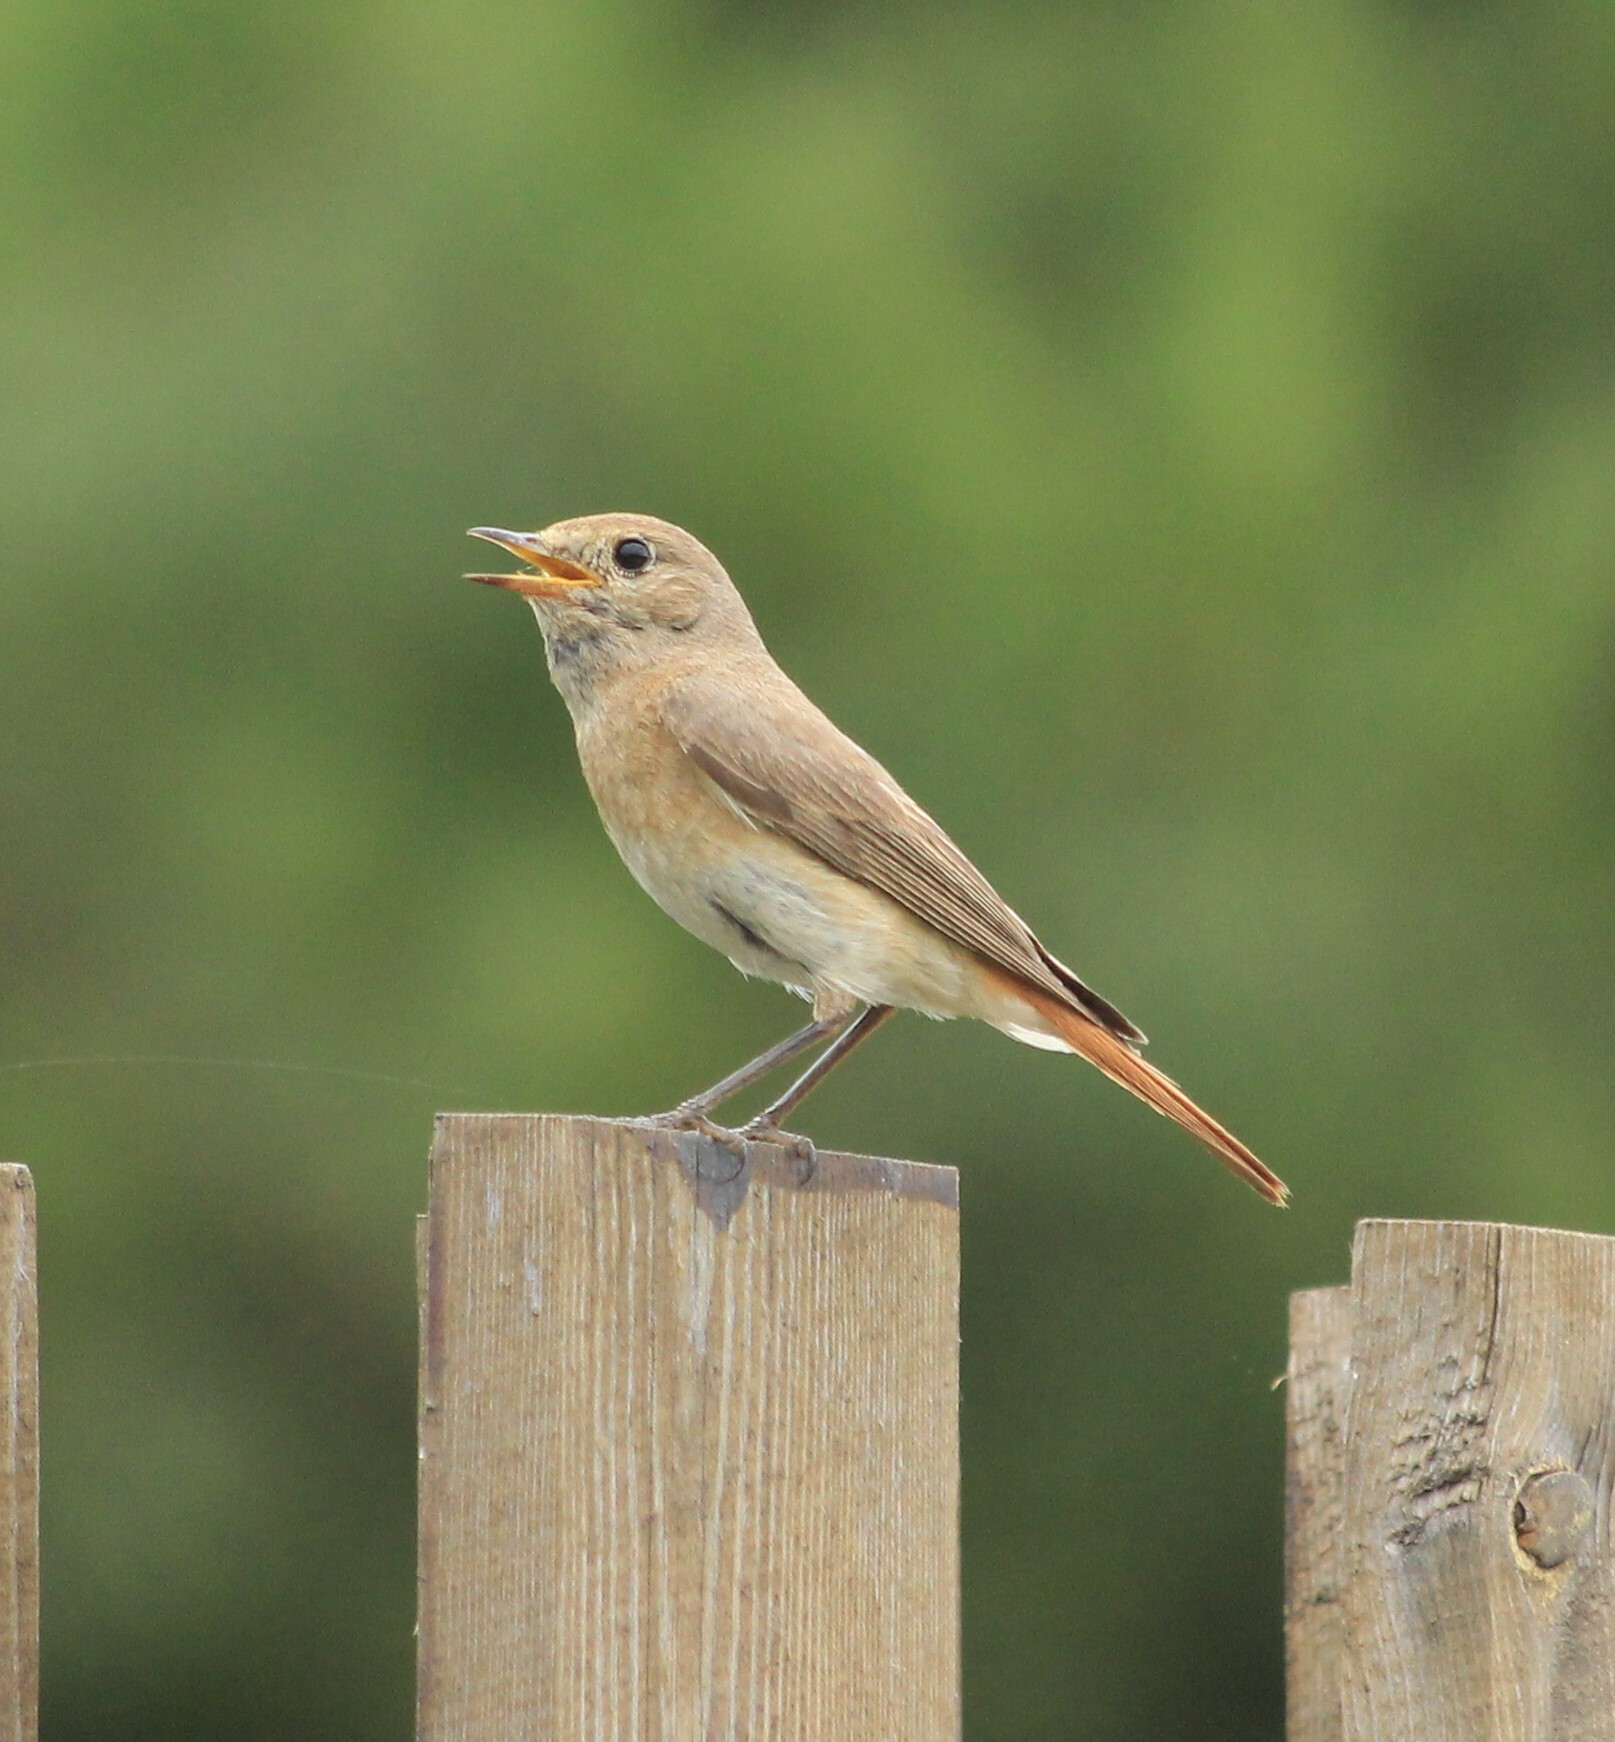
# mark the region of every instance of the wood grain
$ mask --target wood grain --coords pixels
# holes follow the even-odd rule
[[[1321,1677],[1330,1649],[1339,1650],[1341,1736],[1356,1742],[1615,1742],[1615,1567],[1611,1499],[1615,1473],[1615,1238],[1492,1224],[1372,1221],[1360,1224],[1354,1249],[1345,1434],[1338,1443],[1342,1474],[1340,1630],[1333,1643],[1292,1632],[1292,1685]],[[1303,1535],[1318,1535],[1316,1514],[1298,1523]]]
[[[810,1742],[956,1742],[959,1732],[957,1498],[957,1209],[952,1171],[824,1153],[805,1187],[795,1159],[756,1144],[738,1181],[735,1157],[704,1139],[596,1119],[453,1114],[440,1120],[433,1158],[423,1294],[419,1735],[427,1742]]]
[[[1288,1742],[1341,1742],[1342,1531],[1344,1511],[1344,1433],[1350,1393],[1351,1296],[1348,1287],[1333,1287],[1293,1293],[1290,1304],[1290,1361],[1287,1376],[1287,1438],[1285,1590]]]
[[[27,1168],[0,1163],[0,1742],[34,1742],[38,1734],[38,1348],[34,1192]]]

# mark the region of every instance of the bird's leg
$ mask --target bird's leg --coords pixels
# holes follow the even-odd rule
[[[780,1097],[740,1129],[744,1139],[782,1142],[799,1153],[808,1163],[811,1174],[812,1146],[808,1140],[783,1131],[783,1121],[826,1075],[893,1013],[894,1006],[875,1004],[867,1007],[855,1020],[848,1023],[825,1050]]]
[[[649,1122],[666,1127],[699,1131],[743,1155],[745,1141],[735,1132],[711,1120],[711,1111],[776,1068],[822,1041],[840,1036],[854,1021],[851,1012],[817,1019],[780,1041],[705,1090],[689,1098],[667,1113],[653,1116]]]

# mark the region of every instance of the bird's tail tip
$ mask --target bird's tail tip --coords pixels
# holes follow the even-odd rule
[[[1038,1009],[1073,1049],[1113,1080],[1193,1135],[1223,1166],[1275,1207],[1287,1207],[1290,1195],[1288,1186],[1242,1142],[1195,1103],[1181,1088],[1116,1035],[1082,1013],[1049,999],[1036,999]]]

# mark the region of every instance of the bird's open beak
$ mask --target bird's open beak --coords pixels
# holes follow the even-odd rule
[[[587,568],[552,554],[545,548],[540,534],[515,532],[491,527],[471,528],[468,535],[497,544],[532,566],[532,571],[515,574],[472,573],[466,579],[494,586],[532,598],[562,599],[577,588],[602,585],[600,576]]]

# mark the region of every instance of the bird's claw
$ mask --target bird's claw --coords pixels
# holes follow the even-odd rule
[[[645,1122],[662,1129],[694,1131],[710,1138],[743,1160],[745,1159],[747,1138],[744,1132],[720,1125],[699,1108],[682,1105],[665,1113],[650,1116]]]
[[[799,1184],[807,1184],[816,1169],[816,1150],[811,1138],[787,1131],[760,1115],[738,1129],[719,1125],[700,1107],[684,1104],[664,1113],[648,1116],[643,1122],[661,1129],[694,1131],[712,1139],[744,1162],[749,1142],[762,1142],[781,1147],[799,1163]]]
[[[745,1141],[764,1142],[780,1146],[796,1159],[799,1165],[799,1184],[806,1184],[816,1170],[816,1149],[812,1140],[804,1135],[788,1132],[759,1115],[740,1128],[739,1134]]]

